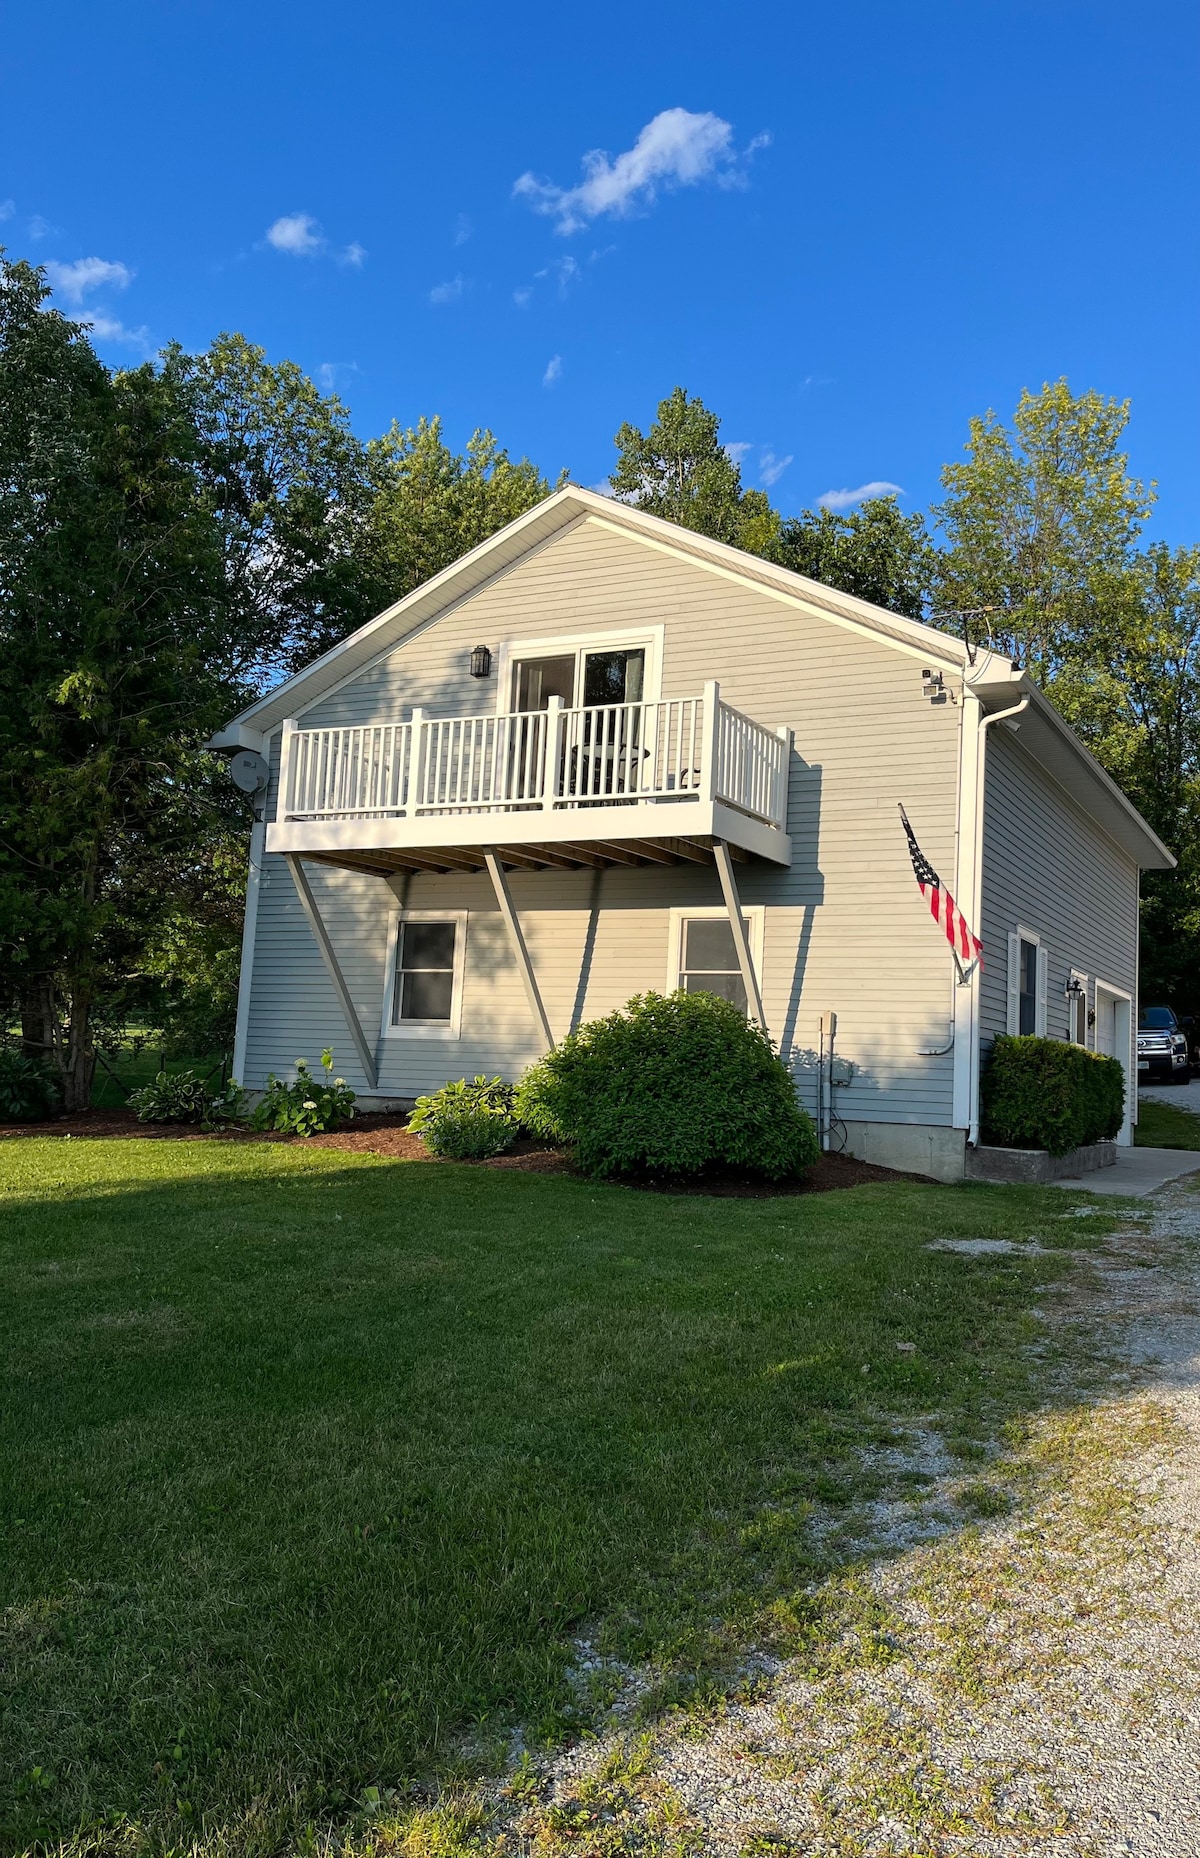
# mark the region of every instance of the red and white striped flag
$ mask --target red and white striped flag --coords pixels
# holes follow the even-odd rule
[[[899,805],[900,811],[908,843],[913,869],[922,894],[928,901],[932,917],[942,929],[959,964],[977,962],[983,967],[983,945],[973,933],[948,890],[944,887],[938,875],[919,847],[904,807]]]

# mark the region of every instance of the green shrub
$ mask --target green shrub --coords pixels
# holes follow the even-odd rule
[[[1125,1114],[1125,1076],[1120,1062],[1074,1043],[1038,1037],[997,1035],[982,1082],[984,1139],[999,1146],[1045,1149],[1053,1156],[1117,1135]]]
[[[54,1114],[60,1104],[60,1090],[47,1060],[30,1058],[14,1045],[0,1046],[0,1122],[11,1123],[37,1121]]]
[[[308,1136],[333,1130],[352,1118],[355,1095],[344,1079],[332,1077],[333,1059],[331,1049],[322,1053],[323,1078],[319,1083],[313,1076],[305,1059],[296,1060],[297,1079],[289,1085],[270,1073],[263,1096],[253,1112],[252,1122],[256,1129]]]
[[[573,1144],[579,1166],[597,1178],[648,1173],[683,1179],[714,1166],[729,1166],[778,1181],[795,1175],[818,1159],[819,1148],[813,1124],[797,1102],[790,1074],[773,1051],[768,1037],[732,1004],[711,994],[676,992],[668,996],[652,993],[632,999],[625,1010],[579,1028],[529,1071],[518,1089],[515,1108],[521,1122],[540,1134]]]
[[[513,1118],[503,1112],[476,1105],[466,1105],[444,1110],[423,1129],[423,1139],[432,1152],[444,1158],[458,1160],[483,1160],[511,1149],[518,1127]]]
[[[213,1096],[206,1083],[189,1068],[176,1073],[158,1072],[151,1083],[131,1093],[128,1102],[141,1122],[200,1123],[205,1122]]]
[[[472,1080],[461,1079],[447,1083],[434,1092],[417,1098],[415,1107],[407,1126],[413,1133],[424,1133],[428,1127],[450,1112],[479,1109],[509,1117],[516,1124],[514,1108],[515,1087],[503,1082],[499,1076],[489,1079],[477,1074]]]
[[[473,1079],[448,1082],[437,1091],[418,1098],[407,1128],[421,1135],[432,1152],[445,1158],[461,1160],[487,1159],[510,1148],[520,1128],[514,1110],[515,1088],[497,1077],[490,1079],[478,1074]]]

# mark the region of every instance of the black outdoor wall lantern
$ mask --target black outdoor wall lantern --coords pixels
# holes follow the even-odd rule
[[[473,677],[485,678],[490,675],[492,660],[491,650],[485,645],[477,645],[472,651],[470,658],[470,672]]]

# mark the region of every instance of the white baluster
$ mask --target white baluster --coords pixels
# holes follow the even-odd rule
[[[718,787],[717,756],[720,700],[719,695],[720,687],[717,681],[706,681],[703,687],[703,708],[700,763],[701,775],[699,786],[702,799],[711,803],[715,798]]]

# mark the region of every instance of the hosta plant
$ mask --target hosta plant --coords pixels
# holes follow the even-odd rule
[[[199,1123],[205,1122],[213,1094],[206,1081],[198,1077],[190,1068],[176,1073],[159,1071],[151,1083],[131,1093],[128,1102],[141,1122]]]
[[[28,1057],[14,1045],[2,1045],[0,1049],[0,1122],[8,1123],[34,1121],[53,1115],[60,1103],[59,1089],[46,1061]]]
[[[471,1080],[462,1079],[446,1083],[437,1091],[418,1098],[408,1129],[421,1135],[430,1151],[444,1158],[460,1160],[486,1159],[509,1149],[520,1129],[513,1107],[515,1089],[497,1077],[489,1079],[479,1074]]]

